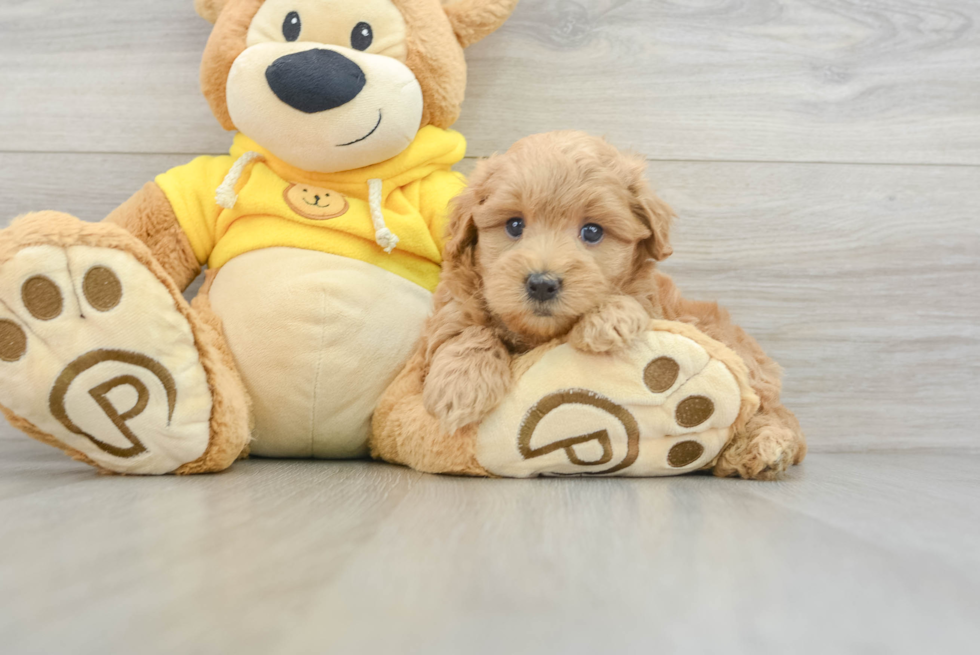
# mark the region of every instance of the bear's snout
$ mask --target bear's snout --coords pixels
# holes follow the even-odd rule
[[[357,64],[339,52],[325,49],[311,49],[277,58],[266,70],[266,78],[271,89],[280,100],[291,107],[308,114],[318,113],[339,107],[356,98],[366,84],[365,74]]]

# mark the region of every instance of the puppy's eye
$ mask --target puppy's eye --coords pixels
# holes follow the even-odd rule
[[[523,219],[519,218],[512,218],[507,221],[505,228],[508,235],[513,238],[517,239],[521,237],[524,231],[525,223]]]
[[[294,42],[298,40],[302,29],[302,24],[298,12],[292,11],[285,18],[282,29],[283,35],[287,42]]]
[[[603,239],[604,231],[602,227],[593,223],[584,225],[581,230],[580,235],[583,241],[588,244],[593,245],[597,244]]]
[[[373,41],[373,31],[370,25],[365,22],[361,22],[356,25],[351,34],[351,44],[352,48],[361,51],[367,50],[371,45]]]

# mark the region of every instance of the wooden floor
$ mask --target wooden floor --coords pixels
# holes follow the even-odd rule
[[[816,454],[781,483],[762,484],[695,476],[679,479],[491,481],[430,476],[376,463],[242,461],[225,474],[188,479],[103,478],[26,439],[0,439],[0,632],[4,653],[489,653],[970,653],[980,638],[980,457],[924,453]]]
[[[968,653],[980,642],[980,205],[980,0],[522,0],[510,24],[468,52],[471,85],[458,128],[470,141],[464,169],[527,134],[561,128],[585,129],[648,157],[652,184],[678,211],[674,256],[664,266],[693,297],[720,300],[786,369],[785,399],[800,417],[814,453],[782,483],[760,484],[710,479],[491,481],[439,478],[372,463],[242,461],[224,475],[182,480],[103,478],[0,425],[0,653],[301,653],[305,652],[560,653]],[[225,152],[232,138],[218,127],[198,89],[198,65],[209,29],[186,0],[3,0],[0,4],[0,229],[20,212],[55,208],[97,221],[155,175],[200,154]]]

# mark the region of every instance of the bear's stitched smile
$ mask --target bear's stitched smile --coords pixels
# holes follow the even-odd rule
[[[376,124],[369,133],[362,137],[351,142],[342,144],[338,144],[337,147],[343,147],[353,145],[360,142],[365,140],[376,132],[382,121],[382,112],[379,108],[379,116],[378,120]]]
[[[322,196],[314,195],[315,201],[311,203],[305,197],[301,199],[307,205],[316,207],[325,208],[330,206],[331,201],[327,200],[327,205],[320,205],[319,203]],[[328,198],[330,196],[325,196]]]

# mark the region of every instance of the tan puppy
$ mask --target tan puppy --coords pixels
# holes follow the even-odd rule
[[[591,354],[623,350],[644,331],[652,317],[687,322],[731,348],[746,361],[752,386],[762,401],[759,411],[732,441],[715,467],[715,474],[757,478],[772,477],[803,458],[806,448],[796,417],[779,402],[780,376],[779,366],[716,304],[683,300],[670,278],[655,270],[655,263],[673,253],[668,238],[673,211],[654,195],[644,178],[645,160],[621,153],[603,140],[578,132],[555,132],[523,138],[506,153],[480,163],[466,191],[455,201],[441,282],[435,294],[435,312],[425,327],[421,346],[426,370],[423,388],[423,403],[449,433],[482,419],[500,403],[512,383],[511,357],[555,339],[567,340],[573,347]]]

